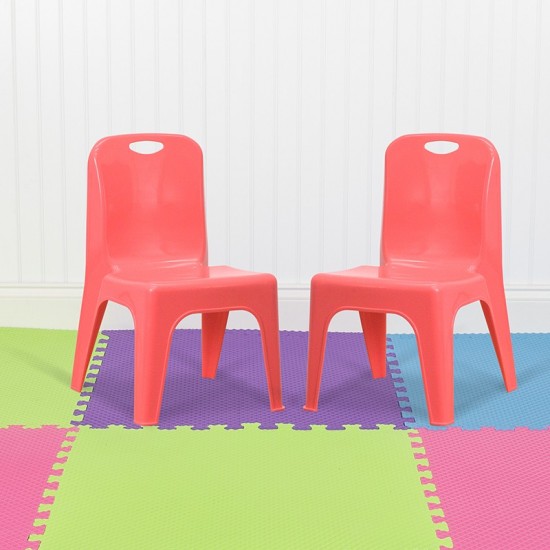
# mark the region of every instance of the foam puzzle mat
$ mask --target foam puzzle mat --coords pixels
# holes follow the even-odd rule
[[[372,380],[362,334],[334,333],[329,335],[318,413],[303,411],[307,350],[307,332],[280,332],[284,411],[270,413],[258,330],[227,330],[216,380],[200,378],[200,330],[177,330],[174,335],[159,426],[142,428],[132,423],[133,331],[105,331],[100,335],[82,394],[69,390],[75,332],[0,328],[0,464],[3,476],[0,503],[0,550],[145,549],[389,549],[550,549],[549,505],[550,483],[550,408],[546,404],[550,381],[550,334],[513,335],[519,390],[506,393],[489,337],[485,335],[455,336],[455,425],[436,430],[427,423],[414,336],[390,334],[387,347],[388,377]]]

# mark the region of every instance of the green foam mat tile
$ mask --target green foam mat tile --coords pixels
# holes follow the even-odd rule
[[[41,550],[149,549],[319,549],[323,548],[420,550],[439,549],[440,543],[424,493],[408,432],[386,425],[374,430],[362,430],[357,426],[331,431],[318,426],[309,431],[294,430],[291,425],[279,425],[277,430],[261,430],[255,425],[245,424],[243,429],[227,430],[222,425],[199,431],[188,427],[160,431],[154,427],[136,430],[113,427],[103,430],[81,427],[65,466],[40,546]]]
[[[10,425],[22,425],[26,427],[38,427],[42,425],[51,425],[68,426],[72,418],[74,409],[80,395],[70,389],[71,374],[76,335],[75,331],[10,328],[0,328],[0,427],[6,427]]]

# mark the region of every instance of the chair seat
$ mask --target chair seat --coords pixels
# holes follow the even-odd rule
[[[361,266],[338,272],[316,274],[315,281],[327,284],[347,285],[355,287],[361,287],[376,288],[392,290],[400,288],[405,289],[416,288],[420,291],[422,287],[433,288],[438,288],[457,285],[461,287],[470,284],[476,286],[484,283],[483,277],[477,273],[472,272],[460,267],[445,267],[426,265],[410,265],[393,263],[382,266]]]
[[[273,276],[269,274],[252,272],[238,269],[228,266],[208,266],[201,264],[174,261],[172,262],[161,262],[137,265],[133,264],[122,265],[119,270],[106,275],[105,282],[141,285],[149,287],[161,286],[169,288],[178,287],[188,287],[207,286],[211,288],[256,284],[261,284],[267,280],[272,280]]]

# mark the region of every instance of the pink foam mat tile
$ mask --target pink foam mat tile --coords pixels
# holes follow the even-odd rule
[[[53,502],[53,494],[57,487],[57,479],[61,472],[62,464],[65,459],[64,454],[70,449],[71,435],[77,428],[63,428],[55,426],[43,426],[32,430],[18,425],[0,429],[0,469],[2,473],[0,507],[0,549],[5,550],[36,549],[40,543],[28,539],[34,535],[40,534],[43,529],[43,523],[49,516],[49,508]]]
[[[550,548],[550,447],[550,429],[536,431],[525,428],[503,431],[487,428],[475,431],[465,431],[459,428],[437,431],[422,428],[411,432],[410,436],[417,439],[413,444],[419,457],[424,457],[425,464],[419,466],[419,471],[426,470],[423,482],[437,486],[438,503],[456,549],[467,550],[491,549],[546,550]]]

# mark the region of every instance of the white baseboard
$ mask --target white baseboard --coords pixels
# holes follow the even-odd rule
[[[49,286],[12,286],[2,285],[0,289],[0,326],[60,329],[77,329],[82,291],[82,286],[55,285]],[[511,328],[512,332],[550,332],[550,285],[537,286],[511,286],[506,289]],[[308,330],[309,308],[309,290],[307,286],[279,285],[279,313],[281,330]],[[460,310],[455,322],[455,332],[462,333],[487,332],[487,327],[479,304],[472,304]],[[128,310],[112,302],[108,307],[102,326],[106,329],[124,329],[133,328],[133,322]],[[330,327],[330,331],[361,331],[357,312],[341,312],[334,317]],[[239,311],[230,313],[228,328],[257,328],[257,322],[251,314]],[[410,326],[404,319],[391,314],[388,319],[388,333],[409,333],[413,331]],[[200,328],[200,317],[195,315],[183,320],[179,327]]]

